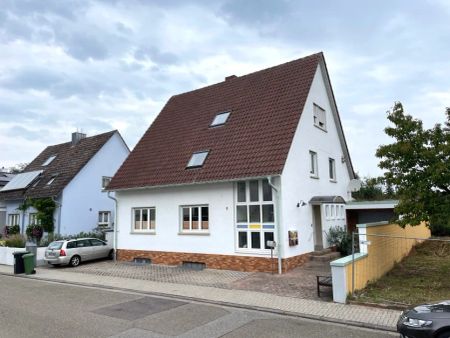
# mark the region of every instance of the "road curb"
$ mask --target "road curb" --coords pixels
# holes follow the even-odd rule
[[[224,306],[249,310],[255,310],[268,313],[283,315],[294,317],[326,322],[336,324],[345,325],[376,330],[390,332],[396,332],[395,328],[382,325],[378,325],[347,320],[340,320],[324,316],[320,316],[304,313],[280,310],[278,309],[241,304],[222,301],[211,300],[179,295],[175,295],[170,293],[144,291],[126,288],[109,286],[100,284],[69,281],[49,278],[36,277],[35,275],[16,275],[4,272],[0,272],[0,275],[16,278],[29,279],[44,281],[62,284],[95,288],[109,290],[114,290],[124,292],[129,292],[144,295],[162,297],[208,304]]]

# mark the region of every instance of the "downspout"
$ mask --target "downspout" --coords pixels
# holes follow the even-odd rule
[[[107,193],[107,197],[113,200],[115,205],[114,219],[113,234],[113,249],[114,253],[113,255],[115,263],[117,260],[117,215],[118,205],[118,201],[115,197],[111,196],[111,191],[108,191]]]
[[[280,192],[278,188],[274,185],[272,181],[272,177],[269,176],[267,179],[269,184],[272,188],[275,193],[275,221],[276,225],[277,245],[278,267],[278,274],[282,274],[282,256],[281,258],[282,250],[282,237],[281,233],[280,212]]]
[[[53,202],[57,205],[59,210],[58,211],[58,219],[57,230],[57,234],[60,235],[61,218],[61,210],[62,204],[55,200],[55,199],[52,195],[52,198]]]

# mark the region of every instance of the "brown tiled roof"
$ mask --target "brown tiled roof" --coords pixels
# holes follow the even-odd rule
[[[143,187],[218,181],[281,174],[316,70],[323,55],[319,53],[277,66],[243,76],[233,78],[204,88],[173,96],[168,102],[113,178],[108,188],[112,190]],[[194,169],[185,169],[193,151],[210,150],[203,167]],[[228,110],[232,112],[225,125],[218,127],[209,127],[216,114]]]
[[[26,172],[44,170],[38,183],[35,187],[31,186],[26,189],[0,192],[0,200],[5,200],[22,199],[27,197],[31,198],[46,197],[56,197],[87,163],[117,131],[111,131],[109,132],[82,139],[75,146],[70,142],[49,146],[36,157],[23,171]],[[51,155],[56,155],[56,157],[48,166],[41,166]],[[56,177],[51,186],[46,183],[54,176]]]

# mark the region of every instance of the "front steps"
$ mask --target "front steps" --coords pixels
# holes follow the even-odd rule
[[[328,262],[332,261],[341,257],[340,253],[338,252],[333,251],[330,249],[325,249],[316,251],[310,253],[310,259],[311,261],[324,262]]]

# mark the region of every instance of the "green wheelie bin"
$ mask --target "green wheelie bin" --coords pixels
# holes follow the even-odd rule
[[[22,256],[24,262],[25,274],[27,275],[34,274],[35,272],[34,268],[35,268],[34,258],[34,254],[33,253],[29,253]]]

